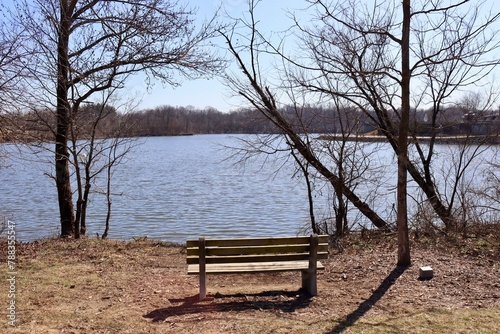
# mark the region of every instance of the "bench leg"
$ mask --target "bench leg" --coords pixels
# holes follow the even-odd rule
[[[310,295],[315,296],[317,295],[317,250],[319,242],[318,235],[313,233],[310,238],[309,257],[309,261],[308,269],[302,271],[302,288],[309,292]]]
[[[206,298],[206,273],[204,272],[200,272],[199,277],[199,284],[200,286],[199,289],[200,290],[199,297],[200,302]]]
[[[302,288],[306,290],[310,295],[315,296],[317,295],[317,278],[316,271],[304,270],[302,272]]]
[[[199,298],[200,301],[205,299],[206,297],[206,247],[205,238],[200,236],[199,241],[199,287],[200,291]]]

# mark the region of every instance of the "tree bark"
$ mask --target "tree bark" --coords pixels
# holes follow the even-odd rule
[[[314,234],[320,234],[317,223],[316,222],[314,212],[314,203],[311,184],[307,167],[307,165],[304,166],[304,165],[294,153],[292,149],[291,153],[297,163],[303,174],[306,182],[308,198],[309,210],[309,214],[312,232]]]
[[[60,22],[58,34],[58,44],[57,48],[58,52],[57,73],[57,104],[56,108],[57,118],[55,153],[56,184],[57,188],[61,227],[61,237],[68,237],[72,235],[74,231],[74,217],[72,195],[70,180],[69,163],[68,137],[70,121],[70,107],[68,99],[68,78],[69,60],[68,56],[69,34],[69,29],[71,25],[71,11],[72,5],[67,1],[60,1]]]
[[[402,102],[401,111],[401,119],[399,128],[398,141],[399,150],[398,155],[398,169],[397,192],[397,213],[398,247],[398,265],[407,266],[411,264],[410,251],[408,233],[407,210],[407,170],[408,148],[409,115],[410,109],[410,46],[409,42],[410,36],[410,21],[411,17],[410,6],[410,0],[403,0],[403,19],[401,44],[402,66],[401,91]]]

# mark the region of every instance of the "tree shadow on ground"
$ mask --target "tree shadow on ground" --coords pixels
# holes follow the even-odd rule
[[[346,316],[345,320],[341,321],[335,328],[330,331],[330,334],[334,334],[341,333],[346,329],[350,327],[369,311],[385,294],[396,281],[405,271],[409,267],[405,266],[398,266],[394,268],[367,300],[361,303],[358,308]]]
[[[168,317],[175,316],[216,312],[240,311],[253,310],[280,310],[284,312],[294,312],[295,310],[307,307],[311,301],[311,295],[302,289],[297,291],[268,291],[260,293],[250,294],[243,294],[223,295],[218,293],[213,296],[209,296],[206,300],[199,301],[199,295],[192,296],[180,299],[168,299],[171,304],[182,304],[154,310],[144,315],[144,318],[152,319],[153,322],[160,322],[165,321]]]

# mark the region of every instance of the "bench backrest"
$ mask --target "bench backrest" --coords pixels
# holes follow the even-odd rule
[[[241,239],[211,239],[187,240],[187,264],[199,264],[201,255],[205,254],[205,263],[237,263],[260,262],[291,261],[310,260],[311,242],[315,236],[300,236],[296,237],[247,238]],[[313,240],[313,246],[316,250],[316,260],[328,258],[328,235],[317,236],[317,246]]]

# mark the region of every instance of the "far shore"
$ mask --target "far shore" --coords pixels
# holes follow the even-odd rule
[[[489,144],[496,145],[500,144],[500,136],[489,136],[483,135],[467,136],[465,135],[461,136],[458,135],[454,136],[438,136],[434,138],[435,142],[441,144]],[[324,140],[339,141],[343,140],[350,141],[373,142],[387,142],[388,140],[385,136],[369,134],[356,134],[345,136],[334,134],[330,135],[321,135],[317,137],[317,139]],[[429,136],[419,136],[415,138],[409,137],[409,142],[429,143],[433,138]]]

